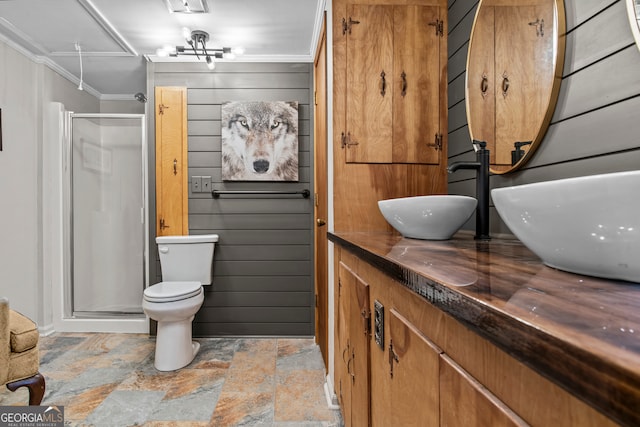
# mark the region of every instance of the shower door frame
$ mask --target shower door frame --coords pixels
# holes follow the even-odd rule
[[[142,300],[142,294],[149,282],[149,236],[148,157],[147,126],[145,114],[95,113],[80,113],[66,112],[64,123],[65,131],[63,161],[63,237],[64,256],[62,316],[66,331],[91,332],[121,332],[144,333],[149,332],[148,319],[143,313],[126,315],[110,316],[96,312],[95,316],[75,316],[73,310],[73,264],[74,260],[73,235],[73,132],[72,123],[73,119],[136,119],[140,121],[141,157],[142,194],[143,198],[141,217],[143,248],[143,282],[140,289],[140,304]]]

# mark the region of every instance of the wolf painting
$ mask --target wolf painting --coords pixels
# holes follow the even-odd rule
[[[271,102],[258,101],[252,102],[234,102],[223,102],[221,110],[222,168],[222,179],[229,181],[298,181],[298,103],[281,101]]]

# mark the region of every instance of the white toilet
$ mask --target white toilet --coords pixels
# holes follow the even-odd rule
[[[219,236],[215,234],[208,235],[172,236],[156,237],[159,252],[163,281],[147,288],[144,292],[142,307],[148,317],[158,322],[154,366],[161,371],[171,371],[179,369],[191,363],[200,348],[200,344],[192,341],[192,322],[196,313],[200,308],[204,300],[204,291],[202,287],[212,283],[212,267],[214,248]]]

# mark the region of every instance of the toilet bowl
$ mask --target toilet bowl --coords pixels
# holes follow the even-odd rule
[[[171,371],[179,369],[191,363],[200,348],[199,343],[192,341],[192,322],[204,299],[204,287],[212,284],[212,266],[214,247],[219,235],[198,235],[196,236],[162,236],[155,239],[159,250],[163,281],[144,290],[142,308],[146,315],[157,322],[157,331],[154,366],[161,371]]]

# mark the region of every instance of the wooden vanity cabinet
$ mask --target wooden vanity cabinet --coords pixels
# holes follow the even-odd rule
[[[418,297],[396,282],[346,251],[338,250],[338,279],[336,289],[336,344],[334,357],[336,390],[346,426],[374,426],[409,425],[432,426],[464,426],[457,421],[481,420],[510,420],[508,408],[489,392],[468,379],[472,377],[457,366],[453,371],[447,366],[453,363],[425,332],[429,332],[437,339],[442,340],[446,331],[443,314],[432,307],[425,307]],[[383,306],[383,341],[379,346],[375,340],[375,302]],[[463,407],[469,410],[477,406],[480,410],[460,419],[456,412]],[[523,425],[515,422],[495,425]]]
[[[346,426],[393,426],[397,425],[442,426],[547,426],[552,425],[613,426],[613,422],[583,402],[532,370],[395,280],[343,248],[336,246],[336,264],[339,277],[336,293],[335,389],[339,397]],[[383,305],[384,327],[382,348],[375,341],[375,302]],[[367,327],[367,315],[371,320]]]
[[[347,16],[335,18],[342,19],[342,36],[346,41],[346,91],[342,93],[346,106],[346,128],[342,134],[342,141],[346,163],[406,163],[439,164],[443,148],[441,124],[441,98],[446,88],[446,82],[441,82],[441,51],[443,47],[444,19],[440,17],[440,6],[410,5],[346,4]]]

